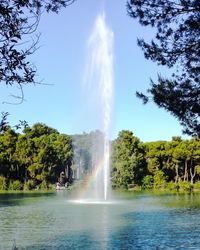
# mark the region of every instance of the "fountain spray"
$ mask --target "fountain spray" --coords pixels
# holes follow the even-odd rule
[[[113,32],[109,28],[106,23],[105,18],[105,13],[98,15],[92,32],[89,38],[88,43],[88,55],[86,68],[85,83],[92,89],[94,94],[94,88],[96,92],[95,95],[100,103],[101,109],[101,119],[102,125],[101,129],[103,133],[104,137],[103,148],[103,158],[101,170],[101,174],[97,174],[93,181],[99,183],[99,175],[103,182],[102,187],[97,187],[103,189],[103,199],[107,200],[108,195],[109,179],[109,164],[110,154],[109,143],[111,127],[111,119],[113,96]]]

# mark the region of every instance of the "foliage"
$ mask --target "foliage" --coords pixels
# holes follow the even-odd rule
[[[179,189],[180,191],[191,192],[193,189],[193,185],[192,185],[189,183],[185,181],[180,182],[178,183],[179,185]]]
[[[7,188],[6,178],[5,177],[0,175],[0,190],[6,190]]]
[[[35,189],[36,187],[36,182],[33,180],[29,180],[25,182],[23,188],[25,191]]]
[[[146,171],[146,166],[144,156],[144,149],[138,138],[134,136],[132,132],[124,130],[120,132],[117,139],[113,142],[112,147],[112,157],[111,161],[112,173],[112,183],[113,187],[123,187],[127,188],[129,184],[141,184],[143,176]]]
[[[6,129],[8,125],[7,116],[8,118],[9,113],[7,112],[3,112],[1,113],[0,128],[0,133],[1,133],[6,130]]]
[[[193,185],[194,189],[195,191],[195,189],[199,191],[200,189],[200,181],[195,182]]]
[[[147,175],[143,178],[142,183],[142,188],[145,189],[152,189],[153,187],[154,179],[152,175]]]
[[[9,190],[22,190],[23,188],[23,187],[22,183],[18,180],[13,180],[15,181],[11,180],[9,184]]]
[[[173,1],[157,0],[130,0],[127,4],[128,13],[133,18],[137,18],[142,26],[151,26],[156,32],[155,39],[148,43],[141,39],[138,40],[138,44],[142,49],[146,58],[158,63],[160,65],[165,65],[170,68],[175,67],[177,68],[176,73],[173,73],[170,79],[167,79],[161,76],[158,76],[158,83],[151,82],[151,88],[147,90],[153,100],[158,106],[164,108],[178,118],[184,128],[184,132],[191,135],[199,137],[200,133],[199,114],[200,116],[200,77],[199,79],[200,71],[200,31],[199,27],[200,19],[200,8],[199,1],[195,0],[177,0]],[[137,96],[143,99],[144,104],[150,100],[148,96],[137,92]]]
[[[11,85],[16,84],[22,89],[22,84],[32,83],[36,83],[35,77],[36,75],[36,67],[28,61],[29,56],[35,52],[37,48],[37,44],[39,39],[39,34],[36,33],[39,23],[41,16],[44,12],[54,12],[58,13],[61,8],[71,4],[76,0],[48,0],[44,1],[40,0],[1,0],[0,5],[0,81],[3,82],[7,85]],[[23,98],[23,91],[22,93],[22,100]]]
[[[199,169],[200,161],[200,139],[183,140],[179,137],[173,137],[171,141],[161,141],[142,143],[135,137],[134,137],[132,132],[128,131],[121,131],[118,137],[112,144],[112,157],[111,161],[112,173],[112,186],[118,188],[122,187],[126,188],[130,184],[137,184],[142,185],[142,188],[147,189],[153,188],[158,189],[166,188],[172,190],[187,190],[187,186],[184,186],[186,182],[189,190],[200,178],[200,173]]]
[[[6,189],[9,182],[8,188],[14,190],[22,189],[27,190],[52,187],[60,178],[61,171],[63,172],[65,181],[70,185],[73,181],[72,174],[78,166],[81,173],[79,178],[83,179],[85,175],[92,174],[93,169],[96,165],[103,155],[103,134],[99,131],[92,132],[88,134],[69,136],[70,135],[61,134],[56,130],[42,123],[38,123],[30,127],[26,127],[23,133],[17,133],[7,125],[5,130],[0,135],[0,189]],[[193,187],[198,190],[198,183],[200,179],[200,139],[183,140],[179,137],[173,137],[171,141],[161,141],[142,143],[131,131],[123,130],[119,134],[116,140],[111,143],[111,179],[113,188],[124,188],[140,186],[145,189],[156,188],[154,189],[166,188],[171,190],[190,191]]]
[[[48,184],[44,179],[39,186],[40,189],[48,189]]]
[[[165,176],[163,171],[161,170],[158,171],[157,170],[153,177],[154,184],[154,188],[165,188],[166,186],[166,176]]]
[[[23,134],[18,134],[8,126],[6,130],[0,135],[0,174],[9,180],[11,180],[9,189],[10,188],[15,190],[18,182],[24,185],[24,189],[29,190],[34,188],[43,182],[42,186],[48,186],[48,184],[57,182],[60,173],[68,168],[69,177],[70,175],[70,169],[72,162],[73,153],[72,144],[72,140],[70,136],[58,133],[58,131],[43,124],[37,123],[31,128],[26,128]],[[71,182],[71,176],[66,181]]]
[[[171,183],[170,181],[167,185],[167,189],[171,191],[179,191],[180,187],[178,183],[175,183],[171,181]]]

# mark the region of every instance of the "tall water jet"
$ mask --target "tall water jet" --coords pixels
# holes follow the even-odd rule
[[[100,129],[103,135],[103,140],[101,145],[96,145],[93,156],[94,166],[92,176],[93,181],[90,184],[90,190],[88,190],[88,198],[93,198],[101,200],[107,200],[108,196],[109,184],[109,171],[110,149],[109,141],[110,137],[111,127],[111,119],[113,96],[113,32],[109,28],[106,23],[105,18],[105,13],[98,15],[92,32],[89,38],[88,43],[88,53],[86,67],[86,71],[84,81],[87,86],[87,90],[91,95],[89,98],[95,99],[96,110],[96,114],[98,114],[99,120],[101,124],[99,124]],[[97,115],[93,115],[92,119],[98,119]],[[97,150],[99,154],[97,157]]]

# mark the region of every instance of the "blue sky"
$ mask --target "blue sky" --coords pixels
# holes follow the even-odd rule
[[[58,14],[43,14],[38,30],[41,34],[40,41],[40,47],[30,59],[37,67],[38,71],[38,80],[44,80],[42,82],[53,85],[24,86],[24,92],[26,101],[20,105],[14,105],[2,104],[3,101],[16,101],[8,96],[10,93],[16,95],[18,90],[13,87],[6,87],[1,84],[0,107],[0,111],[7,111],[10,113],[9,120],[13,126],[20,120],[25,120],[31,125],[37,122],[42,122],[52,127],[56,128],[59,132],[69,134],[88,132],[99,128],[95,121],[95,117],[90,117],[88,113],[86,102],[87,102],[82,85],[82,81],[85,67],[86,57],[86,46],[87,40],[92,30],[96,16],[104,10],[107,24],[114,34],[114,104],[112,120],[112,139],[117,137],[118,132],[124,129],[130,130],[143,141],[170,140],[172,136],[182,136],[181,127],[176,119],[164,110],[159,108],[153,103],[144,106],[141,101],[135,97],[135,91],[144,91],[149,87],[150,78],[156,81],[158,72],[165,76],[171,75],[169,69],[163,67],[159,67],[154,63],[145,59],[141,50],[137,45],[137,37],[142,37],[148,40],[152,39],[154,31],[149,28],[144,28],[139,25],[136,20],[131,19],[126,12],[126,1],[109,0],[105,2],[98,0],[93,1],[89,0],[82,1],[77,0],[74,4],[64,9]]]

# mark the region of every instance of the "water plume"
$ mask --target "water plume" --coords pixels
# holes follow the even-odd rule
[[[92,154],[93,166],[92,172],[90,178],[93,181],[87,181],[91,183],[87,189],[87,197],[94,199],[107,200],[108,196],[109,184],[109,171],[110,149],[109,141],[110,137],[111,127],[111,118],[113,98],[113,33],[111,29],[107,26],[105,18],[105,14],[104,13],[97,16],[92,32],[88,40],[88,53],[86,67],[86,71],[84,78],[85,87],[90,95],[89,99],[93,100],[93,109],[96,110],[96,116],[93,115],[93,119],[99,119],[100,130],[101,130],[103,135],[103,139],[101,145],[97,142],[94,142],[94,149]]]

